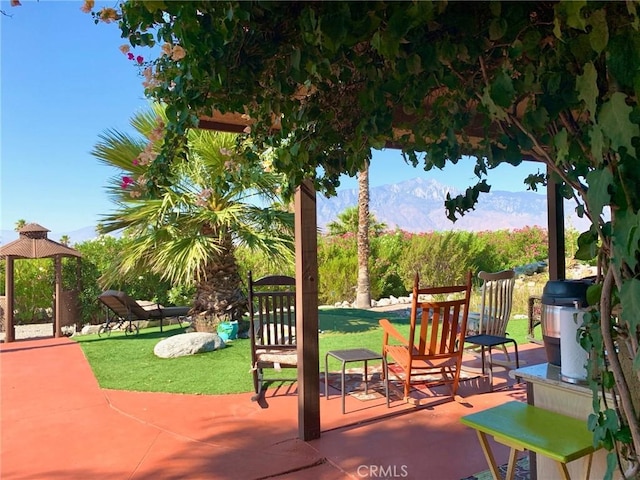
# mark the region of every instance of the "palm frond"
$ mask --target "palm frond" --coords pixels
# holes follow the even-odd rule
[[[171,163],[172,184],[158,186],[155,197],[141,196],[135,188],[122,188],[122,175],[111,178],[106,188],[116,207],[112,213],[103,216],[101,232],[124,230],[127,239],[124,256],[115,260],[113,269],[109,272],[110,278],[152,271],[173,282],[199,282],[205,280],[205,269],[220,256],[229,256],[229,240],[235,245],[244,244],[253,249],[264,251],[275,258],[290,258],[293,250],[293,214],[270,206],[282,202],[278,193],[284,178],[272,172],[266,172],[254,159],[250,161],[236,156],[237,135],[194,130],[189,132],[189,152],[188,161]],[[102,162],[138,179],[143,178],[148,166],[134,165],[133,161],[149,146],[149,134],[158,128],[157,117],[165,118],[162,105],[154,105],[150,110],[136,114],[131,120],[131,125],[141,134],[139,138],[114,130],[106,130],[91,153]]]

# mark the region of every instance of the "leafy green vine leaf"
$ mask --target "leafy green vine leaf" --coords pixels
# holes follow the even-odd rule
[[[613,149],[617,150],[621,147],[627,148],[627,152],[634,152],[634,148],[632,144],[632,138],[640,136],[640,130],[637,124],[632,123],[630,119],[630,115],[633,109],[626,104],[626,95],[620,92],[615,92],[608,101],[603,104],[599,119],[599,123],[606,136],[611,140]]]
[[[592,62],[589,62],[583,66],[583,74],[577,76],[576,85],[578,92],[578,98],[583,101],[584,101],[590,114],[591,118],[595,120],[596,116],[596,108],[597,104],[596,102],[599,93],[597,85],[597,72]]]

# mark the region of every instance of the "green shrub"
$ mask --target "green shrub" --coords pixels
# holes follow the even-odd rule
[[[419,273],[421,285],[443,285],[460,283],[465,277],[467,271],[477,272],[477,260],[484,253],[482,243],[477,241],[473,233],[467,232],[449,231],[445,232],[432,232],[408,235],[408,243],[403,255],[400,260],[399,267],[403,280],[408,289],[412,286],[415,273]]]
[[[278,274],[295,276],[295,264],[293,258],[289,261],[285,261],[280,259],[276,260],[269,257],[262,251],[254,251],[245,246],[241,246],[236,249],[235,254],[239,269],[239,273],[245,284],[250,270],[254,279],[260,278],[266,275]]]
[[[479,270],[496,271],[547,259],[547,231],[538,227],[527,227],[522,229],[478,233],[459,231],[433,232],[415,234],[397,230],[371,236],[371,255],[369,261],[371,295],[373,299],[406,295],[411,289],[416,271],[420,274],[422,285],[442,285],[461,281],[470,268],[476,276]],[[103,285],[100,280],[103,273],[122,248],[122,240],[109,236],[103,236],[73,246],[83,255],[80,270],[80,288],[81,323],[100,323],[105,317],[96,298],[106,288],[122,290],[134,298],[155,301],[167,306],[190,304],[193,293],[192,285],[171,285],[155,275],[147,274],[123,279],[116,285]],[[354,300],[357,280],[357,242],[354,233],[338,236],[318,236],[318,298],[321,305]],[[21,322],[39,321],[53,305],[53,261],[49,259],[15,261],[16,319]],[[250,269],[255,278],[274,273],[296,276],[294,260],[274,260],[245,246],[238,246],[236,256],[241,277],[245,282]],[[75,289],[77,280],[76,258],[64,258],[63,263],[63,284],[65,289]],[[577,232],[567,231],[567,244],[576,244]],[[0,291],[4,290],[4,260],[0,266]]]
[[[355,293],[357,278],[357,247],[355,235],[349,233],[338,236],[319,236],[318,241],[318,259],[319,271],[318,276],[319,304],[333,304],[337,302],[347,301],[351,302],[355,300]]]
[[[497,271],[548,259],[548,235],[546,230],[539,227],[533,226],[520,229],[510,230],[486,231],[477,233],[478,237],[487,245],[487,256],[482,260],[487,262],[480,267],[483,271]]]

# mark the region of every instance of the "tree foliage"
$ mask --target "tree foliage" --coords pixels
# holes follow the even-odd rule
[[[583,250],[599,255],[603,273],[595,289],[595,320],[585,332],[600,360],[599,383],[611,373],[620,401],[614,410],[621,422],[595,420],[605,437],[629,440],[631,465],[638,465],[636,454],[640,449],[639,407],[631,393],[638,384],[640,367],[638,299],[640,295],[640,161],[640,113],[636,96],[640,87],[640,36],[636,1],[616,2],[559,1],[555,2],[156,2],[127,1],[119,14],[121,34],[135,47],[163,44],[164,53],[150,65],[147,94],[168,104],[168,137],[147,178],[149,191],[171,180],[169,164],[186,154],[185,132],[198,124],[199,116],[222,112],[241,112],[251,116],[250,145],[243,160],[251,164],[266,147],[274,152],[274,168],[288,175],[288,193],[305,178],[312,178],[318,190],[333,194],[340,174],[355,175],[370,156],[371,149],[392,145],[400,147],[409,161],[428,170],[456,162],[464,155],[475,156],[477,181],[465,194],[446,201],[451,220],[467,212],[490,187],[485,179],[488,170],[504,162],[518,164],[525,156],[543,162],[568,197],[576,200],[578,212],[592,220],[591,230],[582,237]],[[630,376],[622,371],[620,357],[632,358],[634,371]],[[524,180],[533,188],[545,181],[544,174]],[[610,208],[610,220],[602,213]],[[602,352],[610,352],[606,363]]]
[[[348,207],[337,215],[337,219],[328,223],[327,227],[329,235],[341,235],[349,233],[358,234],[359,214],[358,206],[352,206]],[[369,230],[375,236],[379,235],[384,232],[387,227],[386,223],[378,222],[374,214],[370,213],[369,216]]]
[[[282,176],[266,170],[261,163],[244,168],[233,160],[237,136],[227,133],[193,130],[188,133],[189,156],[187,162],[172,162],[171,168],[173,184],[159,186],[156,199],[143,194],[148,168],[157,154],[157,145],[163,138],[167,107],[157,104],[153,108],[135,115],[131,121],[138,134],[134,136],[111,130],[102,135],[92,153],[105,164],[120,169],[121,174],[111,179],[108,191],[117,206],[114,212],[104,217],[101,227],[102,232],[124,231],[125,244],[122,254],[113,259],[103,281],[113,283],[122,277],[133,278],[146,272],[152,272],[174,284],[190,284],[196,287],[190,313],[208,323],[222,319],[240,319],[246,308],[246,299],[241,289],[241,280],[234,252],[238,245],[247,245],[250,249],[268,252],[271,257],[290,257],[292,253],[293,215],[282,207],[278,193]]]

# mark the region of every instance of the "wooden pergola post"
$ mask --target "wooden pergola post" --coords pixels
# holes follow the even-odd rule
[[[548,167],[547,170],[548,177],[547,186],[548,231],[549,280],[562,280],[566,279],[565,251],[564,205],[563,198],[560,191],[560,185],[554,179]]]
[[[296,327],[298,366],[297,372],[298,386],[298,423],[299,437],[306,442],[320,437],[320,394],[318,324],[318,277],[316,193],[313,185],[310,181],[306,181],[295,190],[295,244],[296,298]]]

